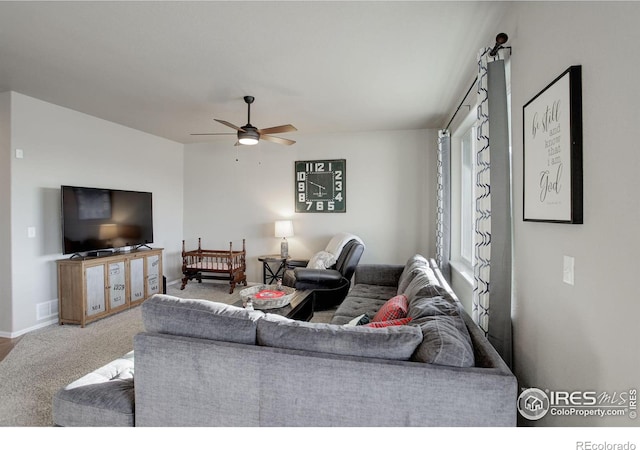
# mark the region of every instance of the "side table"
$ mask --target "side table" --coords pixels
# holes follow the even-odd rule
[[[278,278],[282,278],[286,269],[288,258],[284,258],[277,254],[272,255],[263,255],[258,257],[258,260],[263,263],[263,284],[272,284],[277,281]]]

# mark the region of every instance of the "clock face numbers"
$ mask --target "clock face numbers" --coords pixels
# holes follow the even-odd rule
[[[317,160],[313,161],[295,161],[295,196],[296,212],[346,212],[346,160]]]

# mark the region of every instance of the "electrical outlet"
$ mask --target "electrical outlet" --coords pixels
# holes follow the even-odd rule
[[[570,285],[574,285],[574,274],[575,262],[573,257],[568,256],[564,256],[563,267],[563,282]]]

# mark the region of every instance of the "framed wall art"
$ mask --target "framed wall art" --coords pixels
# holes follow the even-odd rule
[[[346,213],[346,159],[337,160],[295,161],[295,211],[301,213]]]
[[[583,224],[582,120],[582,102],[581,65],[570,67],[527,103],[523,107],[523,145],[524,158],[523,194],[524,198],[523,221],[532,221],[577,224]]]

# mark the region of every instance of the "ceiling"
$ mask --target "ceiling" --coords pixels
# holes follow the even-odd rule
[[[195,137],[191,133],[233,131],[212,119],[223,119],[242,127],[247,121],[244,95],[256,96],[251,112],[252,125],[262,128],[291,123],[302,133],[329,133],[359,131],[437,128],[446,125],[475,75],[475,57],[480,46],[494,46],[499,24],[510,2],[400,1],[375,2],[307,1],[245,1],[37,2],[1,2],[0,7],[0,91],[10,90],[182,143],[229,139],[225,136]],[[296,139],[293,133],[279,136]]]

